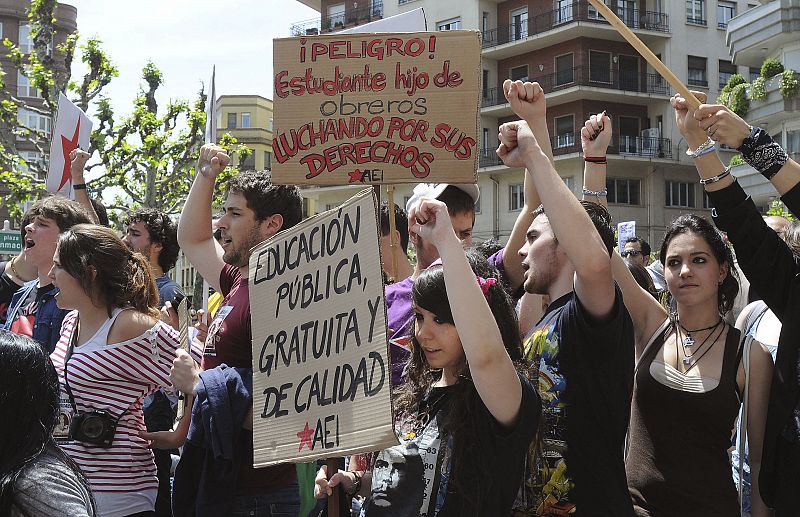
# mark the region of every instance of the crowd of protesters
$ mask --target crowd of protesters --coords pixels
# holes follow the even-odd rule
[[[656,254],[642,237],[631,237],[617,249],[606,199],[607,152],[613,131],[605,112],[590,116],[580,133],[585,163],[582,200],[575,197],[557,173],[548,134],[546,97],[538,83],[505,81],[503,92],[519,119],[499,127],[497,154],[507,166],[525,169],[524,205],[505,245],[492,241],[473,246],[472,232],[480,191],[475,184],[419,184],[405,207],[380,207],[380,246],[384,273],[394,418],[399,446],[341,460],[341,470],[287,464],[253,468],[252,327],[248,280],[251,248],[302,221],[302,198],[298,187],[273,185],[268,171],[245,171],[218,185],[230,157],[212,143],[201,148],[194,180],[179,221],[154,209],[131,210],[121,235],[109,227],[103,206],[87,196],[82,172],[89,154],[78,150],[71,154],[75,201],[53,196],[36,202],[21,219],[23,251],[0,265],[0,415],[5,423],[0,448],[0,514],[18,516],[301,516],[326,514],[328,495],[339,492],[342,515],[380,516],[800,516],[800,318],[800,225],[785,218],[764,218],[715,152],[720,144],[739,149],[745,160],[771,182],[792,214],[800,213],[800,168],[763,128],[753,127],[722,105],[703,104],[695,110],[679,94],[672,98],[677,123],[713,207],[711,220],[687,214],[672,221]],[[168,275],[181,251],[216,293],[207,318],[201,313],[188,351],[182,348],[178,307],[186,296]],[[211,200],[217,188],[227,192],[221,217],[213,218]],[[186,415],[177,419],[178,404],[187,404]]]

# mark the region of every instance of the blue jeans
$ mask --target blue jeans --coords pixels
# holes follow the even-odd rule
[[[231,511],[228,515],[232,517],[298,517],[301,506],[299,492],[299,485],[295,483],[270,494],[251,496],[239,496],[235,498]]]

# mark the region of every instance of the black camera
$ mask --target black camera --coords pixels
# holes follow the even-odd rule
[[[101,411],[93,411],[74,415],[70,423],[69,436],[70,439],[100,446],[104,448],[110,448],[112,444],[116,430],[117,421],[105,412]]]

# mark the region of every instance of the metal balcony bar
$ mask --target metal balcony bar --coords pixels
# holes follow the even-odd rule
[[[608,25],[607,21],[585,1],[580,1],[562,7],[527,19],[521,22],[497,27],[483,32],[482,48],[488,48],[524,39],[528,37],[546,32],[568,23],[577,22],[588,22]],[[662,32],[669,32],[668,15],[662,12],[640,11],[634,8],[611,7],[623,22],[632,29],[641,29]]]
[[[584,66],[561,70],[551,74],[531,78],[531,81],[538,82],[546,93],[552,92],[575,86],[586,86],[632,92],[665,95],[670,95],[670,87],[666,80],[658,74],[628,72],[617,69],[610,69]],[[506,101],[501,88],[485,89],[482,95],[481,106],[486,107],[505,104]]]
[[[292,36],[308,36],[343,29],[343,28],[361,24],[383,18],[384,10],[382,0],[373,0],[371,5],[363,8],[355,9],[348,9],[343,13],[332,15],[325,14],[325,15],[296,23],[291,26],[290,31]]]

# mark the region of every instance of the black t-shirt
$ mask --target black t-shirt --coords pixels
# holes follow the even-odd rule
[[[10,302],[13,295],[21,286],[17,284],[6,274],[4,272],[6,262],[0,262],[0,304],[7,304]]]
[[[464,466],[456,470],[458,477],[453,477],[453,441],[447,432],[441,429],[441,423],[446,417],[454,386],[431,389],[425,401],[431,420],[421,430],[401,429],[400,445],[381,451],[376,458],[372,473],[372,493],[365,504],[361,516],[378,517],[385,514],[394,517],[502,516],[509,514],[523,476],[525,454],[537,429],[540,412],[539,400],[531,383],[521,375],[522,397],[519,420],[513,429],[502,429],[477,395],[471,415],[478,439],[477,445],[462,455]]]
[[[629,420],[634,360],[634,338],[632,322],[619,289],[615,287],[616,297],[612,313],[606,321],[598,321],[588,314],[573,292],[553,301],[544,316],[524,341],[524,353],[531,366],[530,372],[542,400],[542,416],[538,439],[528,455],[527,481],[515,508],[525,515],[564,515],[573,509],[577,510],[576,516],[633,516],[632,504],[628,493],[624,465],[623,446]]]

